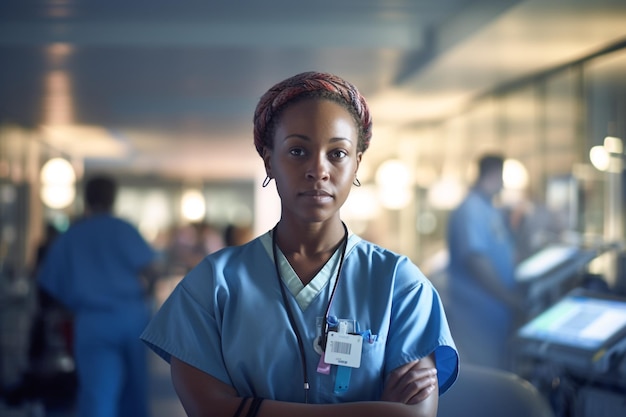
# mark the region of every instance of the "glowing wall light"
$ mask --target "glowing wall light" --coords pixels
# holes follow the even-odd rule
[[[392,159],[384,162],[380,165],[376,172],[376,182],[379,186],[402,187],[407,187],[410,183],[411,177],[410,172],[405,163],[399,160]]]
[[[42,168],[40,174],[41,187],[40,194],[43,203],[47,206],[54,209],[62,209],[67,207],[74,201],[76,194],[75,186],[76,178],[75,172],[71,164],[66,160],[62,158],[53,158],[46,162]]]
[[[449,210],[457,206],[462,200],[466,191],[466,190],[460,180],[453,176],[449,176],[445,175],[433,184],[428,190],[427,199],[431,207],[436,209]]]
[[[589,155],[590,161],[595,168],[601,171],[619,173],[622,171],[623,143],[621,139],[616,137],[608,136],[604,140],[603,145],[593,146],[590,150]]]
[[[507,189],[521,190],[526,188],[528,184],[529,178],[528,172],[523,164],[519,161],[515,159],[506,159],[504,163],[503,170],[503,177],[504,187]]]
[[[617,154],[621,155],[623,152],[623,144],[621,139],[616,137],[608,136],[606,136],[603,144],[608,153],[613,154]]]
[[[139,223],[139,228],[143,235],[150,241],[154,241],[157,237],[160,230],[164,230],[166,229],[171,217],[169,210],[167,193],[159,190],[152,190],[144,197],[144,203],[141,208],[141,217]]]
[[[182,196],[181,203],[181,207],[182,215],[185,220],[192,221],[198,221],[204,218],[206,211],[206,203],[203,195],[200,191],[196,190],[186,190]]]
[[[382,206],[388,209],[397,210],[406,207],[410,202],[412,197],[411,186],[411,172],[405,163],[396,159],[383,162],[376,171],[375,181],[378,187],[378,197]]]
[[[342,209],[342,215],[346,220],[365,221],[377,218],[380,213],[380,208],[376,196],[375,190],[373,186],[364,185],[364,186],[352,189],[348,198]]]
[[[601,171],[607,171],[609,167],[610,163],[610,156],[604,146],[598,145],[599,146],[594,146],[590,149],[589,156],[591,162],[593,166],[597,169]]]

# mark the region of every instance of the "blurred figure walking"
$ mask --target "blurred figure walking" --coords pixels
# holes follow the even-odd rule
[[[66,306],[74,315],[74,350],[79,382],[77,416],[82,417],[145,417],[149,415],[147,350],[138,337],[151,316],[149,295],[157,275],[155,252],[133,225],[112,215],[118,185],[112,178],[103,176],[90,179],[85,186],[85,215],[55,240],[37,277],[41,288]]]

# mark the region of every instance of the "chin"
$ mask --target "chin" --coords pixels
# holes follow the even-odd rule
[[[326,211],[322,212],[320,210],[316,210],[313,212],[304,213],[300,213],[296,216],[303,221],[309,223],[322,223],[333,219],[337,214],[337,212],[330,212]]]

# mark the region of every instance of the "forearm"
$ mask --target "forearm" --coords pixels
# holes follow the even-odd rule
[[[389,402],[377,401],[344,403],[338,404],[310,404],[276,401],[265,399],[261,405],[256,417],[291,417],[295,416],[302,417],[342,417],[356,415],[360,417],[435,417],[436,413],[428,413],[425,407]],[[233,416],[242,399],[238,397],[213,399],[211,406],[203,409],[195,408],[183,403],[186,412],[189,417],[229,417]],[[240,415],[245,416],[251,404],[251,400],[248,400]]]
[[[520,301],[517,295],[514,291],[506,287],[502,282],[500,278],[488,259],[479,255],[473,255],[468,260],[467,265],[473,277],[493,296],[512,307],[519,305]]]
[[[143,268],[140,273],[146,293],[146,294],[150,296],[154,295],[155,286],[162,274],[161,272],[162,270],[161,266],[156,263],[151,263]]]
[[[303,417],[343,417],[347,415],[357,415],[361,417],[405,417],[436,417],[438,401],[438,392],[436,388],[428,397],[416,404],[405,404],[400,402],[382,401],[356,402],[336,404],[306,404],[268,400],[264,400],[256,417],[290,417],[294,416]],[[172,381],[181,402],[186,412],[189,417],[232,417],[240,404],[241,398],[232,387],[201,371],[173,357],[171,361]],[[241,415],[246,416],[251,401],[249,400]]]

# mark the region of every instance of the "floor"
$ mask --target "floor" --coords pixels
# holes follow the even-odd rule
[[[149,359],[151,376],[150,383],[150,393],[151,417],[187,417],[177,397],[171,382],[169,370],[169,365],[150,351]],[[22,403],[20,406],[9,406],[0,401],[0,417],[75,417],[75,412],[64,407],[59,409],[46,411],[41,405],[35,402]]]
[[[0,299],[0,394],[4,394],[2,389],[8,381],[18,381],[28,359],[27,355],[29,343],[28,337],[32,324],[30,304],[33,300],[21,298],[17,301],[8,302],[4,299]],[[152,417],[187,417],[179,402],[171,382],[168,364],[148,349],[150,376],[150,401]],[[0,395],[0,417],[75,417],[74,413],[63,404],[54,410],[45,410],[41,401],[22,401],[17,404],[5,401],[4,395]],[[158,289],[157,302],[155,309],[167,297],[180,278],[176,277],[169,280],[163,280]],[[47,393],[58,398],[56,393],[49,391]]]

